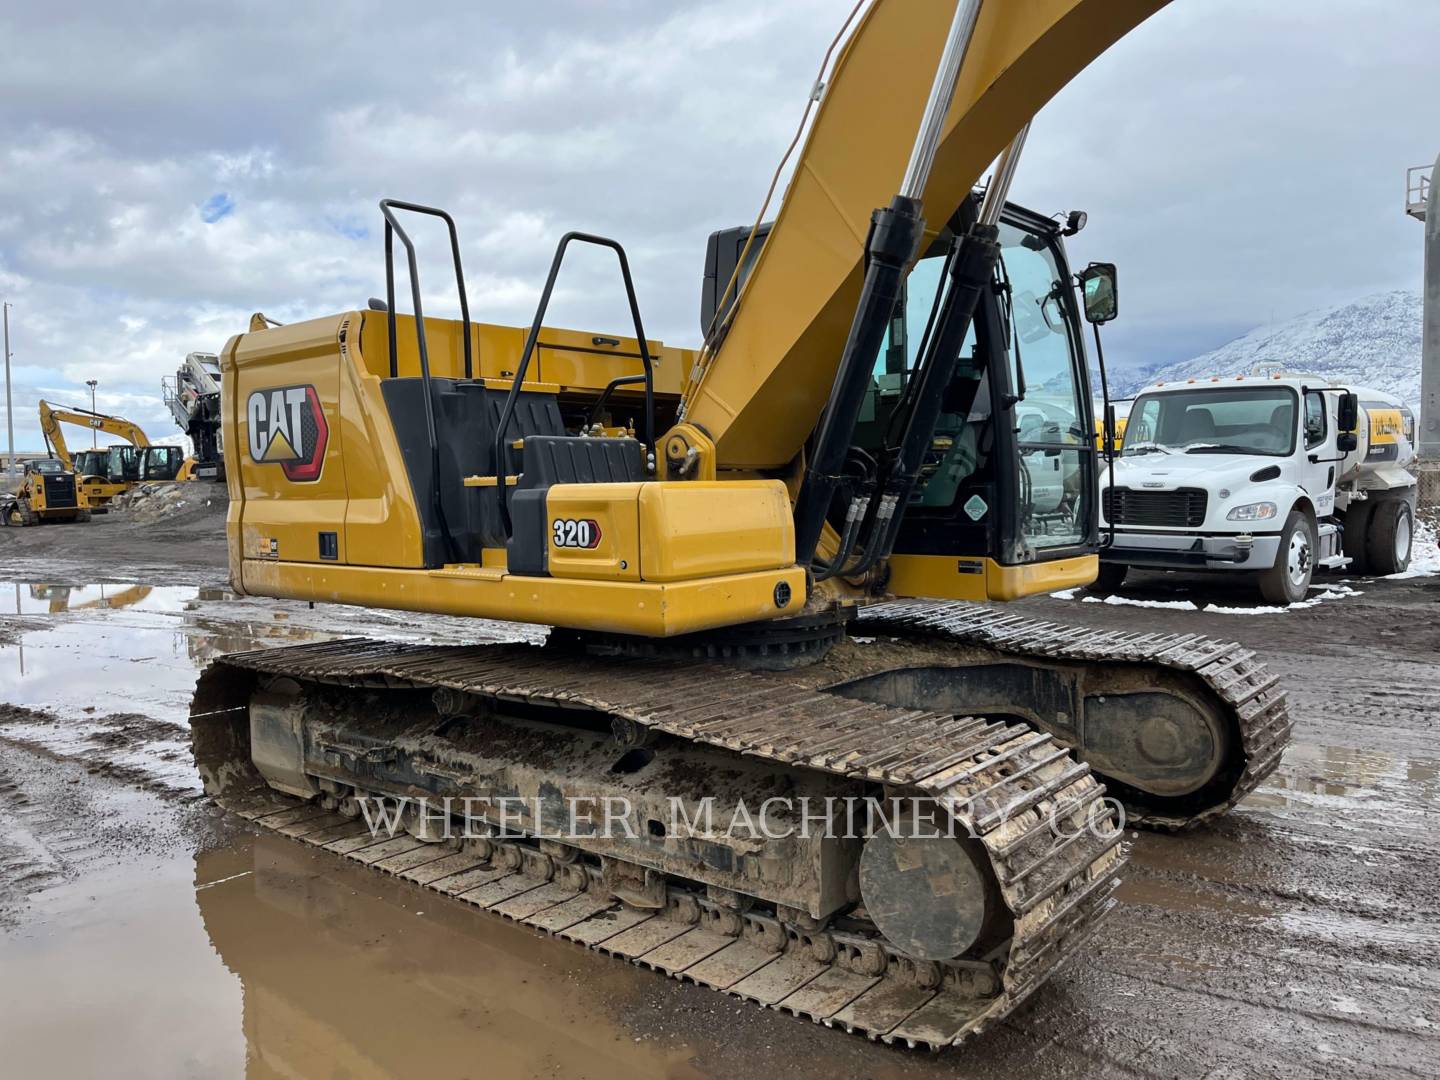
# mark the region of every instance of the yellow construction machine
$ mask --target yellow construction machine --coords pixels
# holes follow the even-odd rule
[[[75,408],[55,407],[43,400],[39,404],[40,427],[48,447],[67,469],[75,470],[82,496],[91,509],[104,514],[113,499],[139,483],[181,481],[189,479],[191,464],[176,446],[153,446],[140,425],[123,418]],[[71,453],[64,438],[62,423],[81,426],[126,440],[127,445],[116,445]]]
[[[231,584],[243,593],[549,625],[546,645],[415,646],[352,639],[225,656],[202,675],[191,713],[195,755],[208,792],[259,823],[563,937],[783,1010],[908,1045],[949,1046],[1005,1016],[1082,944],[1110,903],[1120,864],[1120,815],[1176,829],[1223,814],[1275,767],[1290,730],[1283,694],[1247,650],[1193,636],[1062,627],[980,605],[1089,583],[1097,574],[1099,445],[1082,330],[1116,313],[1114,267],[1070,271],[1062,241],[1084,215],[1048,218],[1005,202],[1032,114],[1086,64],[1160,6],[1162,0],[877,0],[859,16],[825,80],[794,175],[773,223],[712,236],[703,283],[704,347],[694,352],[647,339],[623,247],[578,231],[561,239],[529,328],[471,321],[454,221],[436,208],[383,200],[388,295],[367,308],[280,327],[259,316],[221,352]],[[565,255],[582,244],[613,253],[628,301],[629,334],[556,329],[545,316]],[[461,318],[424,316],[408,214],[438,216],[448,229]],[[412,315],[396,310],[394,240],[405,248]],[[732,828],[763,806],[775,830]],[[401,826],[392,837],[373,829],[381,810]],[[852,818],[856,803],[895,808]]]
[[[60,461],[53,458],[45,458],[25,462],[19,487],[13,492],[0,492],[0,525],[24,527],[44,523],[90,521],[91,513],[83,495],[78,490],[76,473]]]

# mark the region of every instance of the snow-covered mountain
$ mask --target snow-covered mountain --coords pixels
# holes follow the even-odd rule
[[[1400,290],[1372,295],[1350,303],[1303,314],[1284,323],[1259,328],[1212,351],[1183,362],[1141,369],[1115,380],[1119,393],[1129,397],[1151,382],[1250,374],[1260,365],[1274,362],[1288,371],[1327,377],[1340,382],[1376,389],[1398,396],[1419,412],[1422,317],[1422,301],[1420,293]]]

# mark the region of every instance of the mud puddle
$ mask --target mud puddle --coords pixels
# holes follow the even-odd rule
[[[227,653],[357,635],[397,640],[461,642],[538,639],[540,631],[478,621],[240,597],[224,587],[119,583],[79,585],[8,581],[0,588],[0,737],[71,759],[93,758],[101,750],[107,763],[130,778],[179,790],[198,790],[187,752],[189,703],[199,671],[214,658]]]
[[[179,724],[188,716],[188,701],[199,668],[219,653],[326,636],[320,631],[294,631],[281,621],[266,625],[231,622],[215,612],[232,597],[226,590],[185,586],[158,586],[120,583],[77,586],[24,583],[0,584],[0,611],[26,617],[14,641],[0,648],[0,698],[12,705],[41,708],[61,717],[78,719],[101,710],[122,709]]]
[[[1440,805],[1440,761],[1406,756],[1377,750],[1296,742],[1287,749],[1282,769],[1274,775],[1266,785],[1271,796],[1284,799],[1288,804],[1305,795],[1358,799],[1378,798],[1391,789],[1406,791],[1419,806],[1432,809]]]
[[[1245,808],[1282,820],[1303,823],[1324,822],[1329,841],[1346,845],[1359,858],[1376,843],[1378,833],[1382,849],[1417,842],[1432,846],[1440,813],[1440,762],[1432,758],[1374,749],[1300,742],[1291,743],[1279,768],[1243,804]]]
[[[860,1044],[868,1063],[852,1074],[847,1036],[756,1009],[757,1042],[749,1048],[729,1045],[720,1025],[733,1026],[735,1003],[509,924],[275,836],[243,834],[226,846],[110,868],[35,896],[45,915],[0,940],[0,1037],[8,1076],[470,1077],[663,1078],[667,1080],[733,1075],[768,1044],[788,1055],[787,1035],[841,1041],[828,1074],[886,1076],[907,1072],[898,1052]],[[696,1039],[656,1019],[648,998],[658,986],[668,1009],[695,1016]],[[819,1075],[802,1061],[791,1075]]]
[[[685,1048],[663,1048],[619,1028],[603,1006],[609,988],[601,970],[577,982],[576,957],[503,925],[465,926],[459,914],[416,906],[429,900],[367,879],[362,890],[342,872],[326,879],[310,854],[285,840],[246,836],[233,847],[97,875],[43,894],[47,918],[0,943],[0,1045],[6,1046],[6,1070],[14,1076],[504,1076],[679,1077],[704,1075],[687,1066]]]

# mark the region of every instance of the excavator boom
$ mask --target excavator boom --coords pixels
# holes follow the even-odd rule
[[[112,435],[140,448],[146,448],[152,444],[140,426],[124,418],[75,408],[53,407],[43,400],[38,404],[42,431],[50,444],[54,446],[57,456],[69,466],[71,459],[63,437],[61,423],[67,423]]]
[[[721,469],[782,469],[798,455],[829,397],[843,343],[859,296],[870,215],[898,190],[956,4],[884,0],[869,7],[835,66],[779,213],[743,290],[723,341],[687,395],[685,419],[709,434]],[[1169,0],[1006,0],[982,5],[923,195],[923,212],[932,237],[949,219],[987,167],[1050,98],[1109,46],[1162,7]]]

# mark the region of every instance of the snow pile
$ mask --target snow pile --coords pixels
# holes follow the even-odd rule
[[[1080,595],[1081,589],[1069,589],[1049,594],[1054,598],[1065,600],[1079,599],[1085,603],[1100,603],[1115,606],[1187,611],[1201,611],[1214,614],[1237,615],[1254,615],[1277,614],[1314,607],[1325,602],[1364,595],[1342,583],[1328,586],[1311,586],[1311,591],[1319,594],[1286,606],[1229,606],[1214,604],[1199,604],[1189,601],[1171,601],[1151,600],[1115,595],[1100,596]]]
[[[1211,613],[1234,615],[1249,615],[1272,614],[1315,607],[1325,602],[1364,595],[1344,584],[1331,586],[1311,586],[1311,591],[1320,590],[1319,596],[1311,596],[1287,606],[1255,606],[1247,607],[1225,606],[1213,604],[1206,605],[1202,610]]]
[[[1261,327],[1206,354],[1174,364],[1140,369],[1128,381],[1122,374],[1111,382],[1117,395],[1131,396],[1152,383],[1252,374],[1259,363],[1274,362],[1287,371],[1319,376],[1392,394],[1419,411],[1422,304],[1420,293],[1400,290],[1372,295],[1347,304],[1310,312],[1274,326]]]

